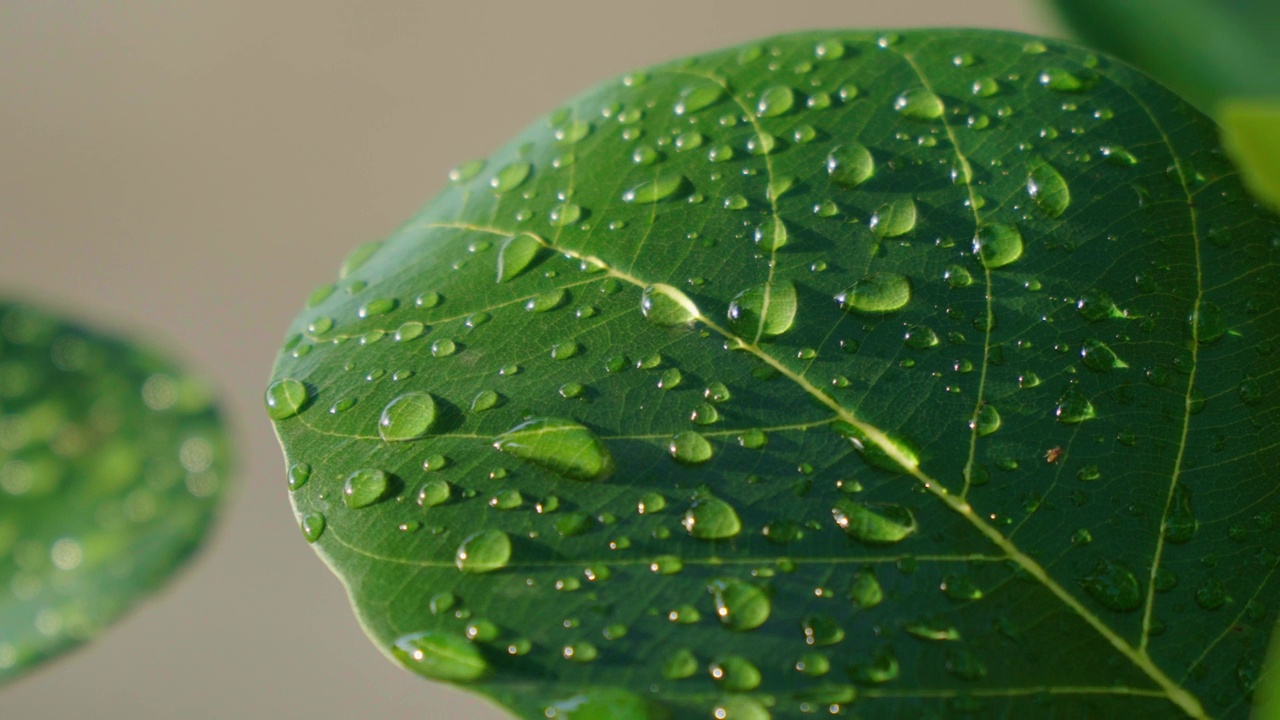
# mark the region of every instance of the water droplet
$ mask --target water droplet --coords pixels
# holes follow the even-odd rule
[[[761,93],[756,109],[756,114],[760,117],[774,117],[784,114],[794,106],[795,96],[793,90],[786,86],[772,86]]]
[[[693,322],[699,315],[697,307],[689,297],[679,290],[667,284],[657,284],[646,287],[642,295],[641,310],[646,319],[658,325],[669,326],[685,325]]]
[[[906,117],[922,120],[932,120],[941,118],[945,110],[943,102],[937,95],[925,88],[917,87],[906,91],[897,96],[893,104],[894,109]]]
[[[977,436],[982,437],[990,435],[997,431],[1001,427],[1002,419],[996,408],[992,405],[983,403],[978,410],[976,417],[970,423],[970,428],[976,432]]]
[[[893,504],[867,505],[844,498],[837,500],[832,512],[837,525],[849,536],[865,544],[876,545],[892,544],[905,539],[917,530],[917,525],[913,514],[904,506]]]
[[[1092,289],[1082,294],[1076,305],[1079,313],[1086,321],[1095,322],[1105,319],[1123,317],[1123,312],[1116,307],[1109,295],[1100,290]]]
[[[1190,502],[1190,494],[1185,485],[1179,481],[1175,486],[1169,515],[1164,523],[1163,534],[1166,541],[1171,543],[1180,544],[1190,541],[1198,529],[1198,522],[1193,513]]]
[[[1198,606],[1207,610],[1215,610],[1221,608],[1229,599],[1224,585],[1218,580],[1214,578],[1206,578],[1195,588],[1194,597]]]
[[[748,631],[760,627],[769,618],[772,608],[771,602],[765,590],[737,579],[713,580],[708,586],[708,591],[713,595],[717,617],[724,626],[735,631]]]
[[[322,535],[326,526],[326,519],[324,515],[320,513],[309,513],[302,518],[300,527],[305,539],[310,543],[316,542]]]
[[[1133,573],[1123,566],[1106,559],[1100,559],[1093,572],[1080,580],[1081,584],[1089,595],[1105,607],[1114,611],[1122,612],[1136,610],[1142,605],[1143,597],[1141,586]]]
[[[487,573],[506,567],[510,559],[512,548],[510,539],[506,533],[495,529],[486,529],[467,537],[458,548],[455,555],[455,564],[461,572],[470,574]]]
[[[572,225],[580,220],[583,215],[583,211],[581,207],[573,203],[566,202],[553,207],[549,214],[549,222],[552,226],[559,227],[563,227]]]
[[[1020,258],[1023,251],[1023,241],[1020,231],[1013,225],[994,223],[980,226],[977,231],[973,240],[973,249],[987,268],[993,269],[1008,265]]]
[[[705,402],[700,404],[690,413],[690,419],[695,423],[702,425],[706,425],[713,424],[720,419],[719,413],[715,406]]]
[[[576,480],[596,480],[608,476],[614,469],[613,459],[604,443],[587,428],[570,420],[554,418],[535,418],[520,424],[496,438],[493,444],[497,449],[533,463],[563,477]]]
[[[762,338],[780,335],[790,329],[794,320],[797,304],[794,284],[788,281],[758,284],[737,294],[729,306],[728,317],[735,332],[754,342]]]
[[[682,522],[685,529],[693,537],[706,540],[720,540],[735,537],[740,533],[742,527],[741,522],[734,508],[728,503],[716,497],[706,497],[695,501],[685,513]]]
[[[310,479],[312,472],[312,467],[306,463],[295,463],[288,468],[287,479],[287,483],[289,491],[295,491],[304,486]]]
[[[718,685],[731,692],[746,692],[757,688],[761,681],[761,674],[758,668],[744,657],[736,655],[728,655],[715,658],[709,666],[709,671],[712,678]]]
[[[669,680],[678,680],[691,677],[697,672],[698,662],[695,655],[688,648],[680,648],[670,655],[663,664],[661,670],[663,677]]]
[[[908,196],[900,196],[880,206],[872,215],[869,222],[870,229],[877,237],[888,238],[899,237],[908,233],[915,228],[917,220],[917,208],[912,198]]]
[[[1052,165],[1042,160],[1035,160],[1032,165],[1026,184],[1027,192],[1041,210],[1049,217],[1056,218],[1063,214],[1070,203],[1070,192],[1065,180]]]
[[[946,669],[955,676],[965,680],[975,681],[985,677],[987,670],[979,657],[971,649],[963,647],[947,648],[945,664]]]
[[[533,261],[542,245],[535,236],[527,234],[521,234],[508,239],[502,246],[497,258],[497,283],[505,282],[515,277],[525,270]]]
[[[453,340],[446,338],[442,338],[433,342],[430,349],[433,357],[446,357],[456,353],[456,344]]]
[[[1120,359],[1112,349],[1100,340],[1090,339],[1083,343],[1080,353],[1084,366],[1096,372],[1103,373],[1119,369],[1125,369],[1129,367],[1124,361]]]
[[[826,615],[810,615],[802,619],[801,626],[805,639],[806,644],[816,646],[825,646],[837,644],[845,639],[845,631],[834,618]]]
[[[786,224],[779,215],[773,215],[756,228],[754,235],[754,241],[762,250],[773,252],[787,244],[789,236]]]
[[[880,646],[874,653],[869,662],[852,666],[848,669],[851,678],[858,682],[873,684],[879,684],[889,682],[896,679],[899,674],[899,664],[892,649],[887,646]]]
[[[387,404],[381,413],[378,424],[378,431],[384,441],[393,442],[419,439],[429,432],[436,418],[436,406],[432,396],[424,392],[412,392],[398,396]]]
[[[398,342],[406,342],[418,338],[424,333],[426,328],[423,323],[416,321],[408,321],[401,325],[394,333],[394,339]]]
[[[662,200],[674,194],[680,187],[686,183],[686,178],[679,174],[666,174],[636,186],[625,192],[622,196],[623,202],[641,204],[651,204]]]
[[[845,188],[854,188],[867,181],[875,173],[875,164],[873,156],[865,146],[856,142],[850,142],[833,148],[826,161],[826,168],[833,183]]]
[[[949,599],[959,602],[968,602],[983,598],[983,592],[971,579],[964,575],[952,575],[945,576],[941,583],[940,589]]]
[[[562,288],[556,289],[543,293],[527,301],[524,306],[526,311],[538,313],[547,312],[558,308],[564,305],[569,298],[568,293]]]
[[[899,310],[906,306],[911,297],[911,285],[907,277],[893,272],[878,272],[864,277],[834,298],[848,312],[871,314],[881,314]]]
[[[854,577],[850,591],[850,599],[856,608],[866,610],[877,606],[884,600],[884,592],[875,575],[868,571],[859,573]]]
[[[941,342],[933,329],[924,325],[916,325],[909,328],[904,337],[904,343],[909,347],[917,349],[924,349],[938,346]]]
[[[664,371],[661,376],[658,383],[659,388],[665,390],[671,390],[680,384],[683,378],[681,371],[677,368],[672,367]]]
[[[434,507],[443,504],[449,500],[451,493],[451,487],[447,481],[437,478],[426,481],[419,489],[416,494],[416,501],[418,505],[424,508]]]
[[[699,464],[705,462],[711,458],[713,454],[712,447],[705,437],[695,431],[689,430],[676,433],[668,443],[668,453],[679,463],[689,465]]]
[[[1088,83],[1065,69],[1057,68],[1050,68],[1041,72],[1036,79],[1042,86],[1055,91],[1069,93],[1080,92],[1088,87]]]
[[[475,682],[489,675],[490,667],[480,649],[460,635],[436,631],[425,631],[400,637],[392,644],[391,653],[403,666],[430,679],[449,682]]]
[[[288,378],[274,381],[268,386],[265,396],[265,403],[269,417],[275,420],[283,420],[297,415],[309,400],[309,394],[305,385],[298,380]]]
[[[1077,424],[1096,417],[1096,412],[1090,400],[1076,389],[1068,389],[1060,398],[1055,412],[1058,422],[1066,424]]]
[[[925,640],[951,642],[960,640],[960,633],[954,626],[937,616],[928,616],[911,621],[903,628],[911,635]]]
[[[944,272],[944,279],[950,288],[957,289],[967,287],[973,284],[973,279],[968,270],[963,267],[956,265],[951,265]]]
[[[687,115],[709,107],[720,99],[725,92],[719,84],[705,84],[687,88],[681,91],[679,100],[674,107],[675,115]]]
[[[907,468],[918,467],[919,461],[914,449],[905,441],[892,435],[881,433],[879,442],[875,441],[861,429],[843,421],[832,423],[832,429],[849,441],[860,454],[863,460],[874,467],[896,473],[902,473]]]
[[[665,720],[669,715],[645,699],[628,691],[614,688],[601,688],[590,690],[550,705],[543,710],[542,716],[550,720]]]
[[[1189,314],[1188,321],[1198,341],[1205,344],[1214,342],[1226,334],[1228,327],[1227,316],[1220,306],[1210,302],[1202,302],[1197,310]]]
[[[420,294],[415,299],[415,306],[427,309],[433,308],[439,305],[442,300],[442,296],[437,292],[432,291]]]
[[[716,703],[711,715],[718,720],[772,720],[772,713],[758,700],[748,696],[734,695],[723,698]]]
[[[501,168],[489,181],[490,186],[495,192],[502,193],[515,189],[527,179],[533,169],[529,163],[514,163]]]
[[[363,508],[374,504],[382,500],[391,489],[391,479],[384,471],[375,469],[362,469],[352,472],[346,479],[343,489],[343,501],[349,507],[355,509]]]
[[[588,136],[592,130],[592,125],[588,121],[582,120],[575,120],[555,130],[554,137],[558,143],[568,145],[575,144]]]

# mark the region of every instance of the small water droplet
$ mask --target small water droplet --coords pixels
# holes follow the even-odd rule
[[[1065,424],[1077,424],[1096,417],[1096,411],[1089,399],[1077,390],[1069,388],[1060,398],[1055,412],[1058,422]]]
[[[763,337],[778,336],[790,329],[794,321],[797,305],[795,285],[788,281],[759,284],[737,294],[729,306],[728,317],[735,332],[755,343]]]
[[[854,576],[850,591],[850,599],[856,608],[866,610],[877,606],[884,600],[884,592],[875,575],[868,571],[863,571]]]
[[[833,184],[846,188],[855,188],[870,179],[876,170],[873,156],[865,146],[856,142],[850,142],[833,148],[826,161],[826,168]]]
[[[322,535],[326,526],[326,519],[323,514],[314,512],[305,515],[302,519],[300,527],[305,539],[310,543],[316,542]]]
[[[992,405],[984,402],[979,408],[975,418],[970,423],[970,428],[976,432],[977,436],[984,437],[992,434],[998,430],[1002,424],[1002,419],[996,408]]]
[[[569,298],[568,293],[562,288],[556,289],[543,293],[527,301],[524,306],[526,311],[537,313],[548,312],[564,305]]]
[[[1083,343],[1080,352],[1084,366],[1096,372],[1104,373],[1120,369],[1126,369],[1130,366],[1120,359],[1112,349],[1102,341],[1095,339],[1089,339]]]
[[[1173,496],[1169,514],[1164,523],[1163,534],[1166,541],[1171,543],[1180,544],[1188,542],[1193,538],[1198,528],[1198,522],[1192,510],[1190,500],[1190,494],[1185,485],[1180,482],[1175,484]]]
[[[506,282],[520,274],[532,263],[542,246],[536,237],[528,234],[521,234],[508,239],[502,246],[497,258],[497,283]]]
[[[869,505],[842,498],[837,500],[832,512],[837,525],[849,536],[865,544],[876,545],[892,544],[905,539],[917,530],[917,525],[913,514],[904,506],[893,504]]]
[[[724,94],[723,88],[717,84],[705,84],[686,88],[681,91],[679,100],[673,108],[676,115],[687,115],[706,108],[717,102]]]
[[[651,204],[662,200],[672,195],[683,185],[687,182],[685,176],[678,174],[665,174],[627,190],[622,196],[623,202],[639,204]]]
[[[430,349],[433,357],[446,357],[455,353],[457,348],[456,344],[453,340],[446,338],[442,338],[433,342]]]
[[[1121,612],[1136,610],[1142,605],[1143,597],[1141,586],[1133,573],[1122,565],[1106,559],[1100,559],[1093,572],[1081,579],[1081,584],[1089,595],[1105,607],[1111,610]]]
[[[641,302],[641,309],[645,318],[658,325],[667,326],[675,326],[691,324],[698,316],[698,309],[691,299],[678,289],[666,284],[656,284],[645,287]]]
[[[282,420],[290,418],[296,415],[308,404],[309,392],[303,383],[295,379],[285,378],[271,383],[268,387],[264,397],[268,416],[275,420]]]
[[[789,237],[787,226],[780,216],[773,215],[756,228],[754,235],[754,241],[762,250],[773,252],[787,244]]]
[[[426,481],[419,489],[416,494],[416,501],[418,505],[424,508],[434,507],[443,504],[448,501],[451,495],[451,487],[447,481],[437,478]]]
[[[502,168],[490,179],[489,185],[495,192],[504,193],[519,187],[528,177],[532,171],[532,166],[528,163],[513,163]]]
[[[915,228],[917,221],[917,207],[913,199],[908,196],[900,196],[880,206],[872,215],[869,222],[870,229],[877,237],[888,238],[899,237],[908,233]]]
[[[793,107],[795,100],[795,92],[788,86],[773,86],[766,89],[761,93],[756,109],[756,114],[760,117],[775,117],[786,113]]]
[[[1070,203],[1070,193],[1067,183],[1058,171],[1050,164],[1042,160],[1037,160],[1032,163],[1026,184],[1027,192],[1041,210],[1048,216],[1054,218],[1061,216]]]
[[[736,655],[728,655],[715,658],[710,664],[708,669],[712,678],[718,685],[731,692],[746,692],[757,688],[761,681],[761,674],[758,668],[744,657]]]
[[[680,648],[671,654],[664,662],[661,670],[663,677],[669,680],[678,680],[688,678],[696,674],[699,663],[695,655],[688,648]]]
[[[668,443],[668,453],[679,463],[689,465],[699,464],[708,461],[713,456],[713,450],[711,445],[704,436],[695,431],[690,430],[676,433]]]
[[[602,441],[587,428],[570,420],[555,418],[535,418],[522,423],[496,438],[493,444],[497,449],[533,463],[563,477],[575,480],[598,480],[611,474],[614,468],[612,456]]]

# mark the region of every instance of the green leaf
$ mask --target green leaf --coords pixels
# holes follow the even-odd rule
[[[1266,201],[1273,210],[1280,211],[1280,95],[1271,101],[1227,99],[1220,106],[1219,113],[1225,145],[1239,166],[1247,187],[1258,197]]]
[[[1217,103],[1228,97],[1280,96],[1280,17],[1280,5],[1271,0],[1124,0],[1049,0],[1068,27],[1089,44],[1142,67],[1207,112],[1216,112]]]
[[[0,682],[10,680],[32,666],[96,636],[143,597],[159,588],[195,551],[208,530],[227,482],[227,441],[207,387],[159,353],[80,326],[28,305],[0,300]]]
[[[633,73],[574,99],[485,160],[462,164],[440,196],[336,284],[318,290],[291,328],[273,379],[304,391],[277,429],[290,465],[314,470],[290,495],[308,540],[341,578],[370,639],[408,670],[467,686],[526,718],[787,718],[834,712],[860,716],[1243,717],[1280,594],[1275,459],[1280,223],[1254,206],[1220,152],[1213,123],[1136,70],[1069,45],[992,31],[930,31],[893,34],[819,32],[777,38]],[[421,440],[386,443],[378,429],[385,408],[407,393],[430,393],[436,420]],[[387,493],[358,510],[338,501],[351,474],[385,472]]]

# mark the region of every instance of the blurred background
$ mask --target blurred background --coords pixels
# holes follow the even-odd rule
[[[1030,0],[718,0],[479,2],[262,0],[0,0],[0,295],[34,299],[96,324],[161,340],[220,385],[238,446],[239,477],[223,517],[204,553],[168,587],[95,642],[0,689],[0,718],[260,718],[417,717],[495,720],[506,717],[482,701],[395,668],[363,637],[340,585],[304,542],[290,513],[281,455],[260,400],[282,334],[312,288],[331,280],[348,249],[390,232],[443,186],[449,167],[487,154],[531,121],[592,84],[637,67],[787,31],[828,27],[974,26],[1052,33],[1048,20]]]

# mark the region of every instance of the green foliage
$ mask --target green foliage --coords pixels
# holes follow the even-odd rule
[[[354,250],[336,283],[317,289],[289,332],[268,392],[303,533],[343,581],[369,637],[400,664],[429,678],[464,684],[526,718],[786,718],[837,711],[865,717],[936,717],[971,711],[998,717],[1243,716],[1278,600],[1273,443],[1280,405],[1275,383],[1280,224],[1253,205],[1219,151],[1213,123],[1129,66],[1070,46],[1007,33],[943,30],[896,34],[816,33],[777,38],[633,73],[574,99],[485,160],[459,165],[445,191],[389,239]]]
[[[0,588],[0,682],[9,680],[35,664],[90,639],[162,583],[189,558],[207,531],[227,478],[227,450],[221,424],[206,387],[159,354],[66,322],[29,305],[0,302]]]
[[[1227,146],[1251,190],[1274,209],[1280,209],[1280,149],[1275,138],[1280,137],[1280,3],[1270,0],[1082,0],[1053,0],[1053,5],[1070,28],[1091,45],[1128,60],[1184,95],[1224,126]]]

